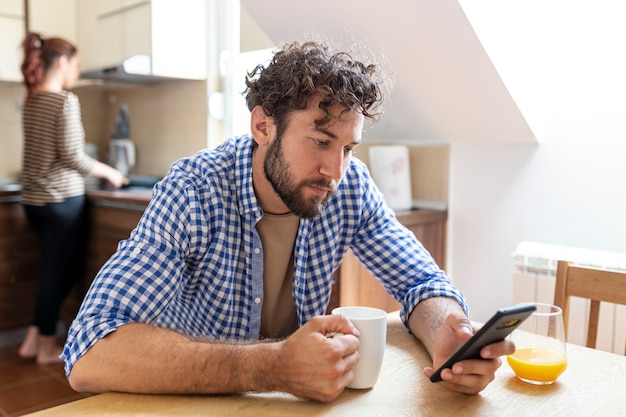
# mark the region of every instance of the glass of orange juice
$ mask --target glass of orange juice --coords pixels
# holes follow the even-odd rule
[[[536,311],[529,317],[510,335],[516,346],[516,351],[507,357],[507,361],[519,379],[525,382],[538,385],[545,385],[554,383],[567,366],[567,358],[562,310],[558,306],[540,303],[533,303],[536,307]]]

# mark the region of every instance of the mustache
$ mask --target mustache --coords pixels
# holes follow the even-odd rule
[[[318,178],[320,179],[310,180],[304,181],[303,185],[309,186],[313,186],[318,188],[327,189],[332,193],[336,192],[338,187],[338,183],[334,180],[329,180],[322,178]]]

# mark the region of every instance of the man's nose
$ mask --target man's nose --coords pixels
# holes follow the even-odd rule
[[[344,171],[344,165],[347,160],[343,151],[341,152],[334,152],[330,154],[325,157],[320,170],[321,174],[335,180],[339,182]]]

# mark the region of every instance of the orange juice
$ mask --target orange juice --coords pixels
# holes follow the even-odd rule
[[[526,347],[515,350],[514,354],[508,356],[507,360],[509,364],[519,378],[527,382],[542,384],[550,383],[554,382],[561,373],[566,369],[567,363],[566,357],[561,353],[550,349],[539,347],[534,348]]]

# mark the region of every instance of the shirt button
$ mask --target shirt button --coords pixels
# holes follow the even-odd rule
[[[255,254],[259,254],[261,252],[260,248],[256,247],[258,248],[254,248],[254,250],[253,250]]]
[[[256,297],[254,301],[256,304],[260,304],[261,303],[261,299],[260,297]]]
[[[136,247],[134,248],[133,249],[133,253],[138,254],[142,253],[141,252],[141,249]]]

